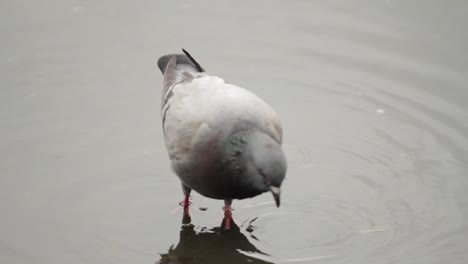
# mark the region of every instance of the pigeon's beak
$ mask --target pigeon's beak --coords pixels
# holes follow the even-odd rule
[[[271,186],[269,188],[275,200],[277,207],[281,206],[280,205],[280,195],[281,191],[279,187]]]

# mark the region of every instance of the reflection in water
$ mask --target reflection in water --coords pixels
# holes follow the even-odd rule
[[[271,263],[241,253],[245,252],[250,255],[257,254],[269,256],[259,250],[249,241],[245,235],[241,233],[239,227],[233,222],[230,230],[226,231],[221,227],[217,227],[210,229],[203,228],[199,231],[191,224],[182,226],[179,243],[175,247],[171,246],[166,254],[161,254],[161,259],[155,262],[158,264],[178,264],[189,263],[193,264],[200,263],[206,264],[211,263],[253,263],[264,264]]]

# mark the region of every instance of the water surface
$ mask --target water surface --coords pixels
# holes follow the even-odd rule
[[[467,30],[468,4],[462,1],[250,1],[156,2],[53,0],[40,2],[9,0],[0,4],[0,210],[0,263],[11,263],[323,263],[467,263],[468,257],[468,37]],[[282,117],[285,131],[284,146],[290,166],[284,186],[281,208],[276,209],[270,194],[234,203],[237,228],[228,233],[218,228],[222,218],[222,203],[193,194],[192,225],[181,226],[181,210],[174,212],[182,196],[178,180],[172,173],[162,138],[159,111],[161,77],[154,62],[163,54],[178,52],[182,48],[188,49],[209,72],[253,91],[270,103]]]

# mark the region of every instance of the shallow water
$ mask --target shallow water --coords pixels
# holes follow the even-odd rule
[[[200,3],[173,1],[169,3],[116,1],[49,1],[45,3],[9,0],[0,2],[0,155],[0,263],[389,263],[466,263],[468,259],[468,37],[467,30],[468,4],[462,1],[251,1],[247,4],[231,1],[207,1]],[[227,233],[220,230],[222,202],[193,195],[192,225],[181,226],[182,211],[173,212],[182,196],[178,180],[171,172],[161,133],[159,113],[161,78],[154,61],[163,54],[178,52],[182,48],[188,49],[208,71],[255,92],[271,104],[283,118],[285,148],[290,166],[284,186],[281,208],[276,209],[270,194],[234,203],[237,228]]]

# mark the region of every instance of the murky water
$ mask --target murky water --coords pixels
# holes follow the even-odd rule
[[[402,263],[468,263],[468,63],[468,4],[463,1],[251,1],[205,1],[201,3],[173,1],[160,5],[157,1],[45,1],[9,1],[0,2],[0,171],[0,263]],[[220,230],[222,202],[193,195],[192,225],[181,226],[182,211],[173,212],[182,196],[178,180],[171,172],[161,133],[159,111],[161,76],[154,63],[161,54],[177,52],[187,48],[208,71],[223,77],[228,81],[249,88],[269,102],[283,117],[286,151],[290,166],[283,192],[282,208],[276,209],[269,194],[233,203],[237,228],[227,233]]]

